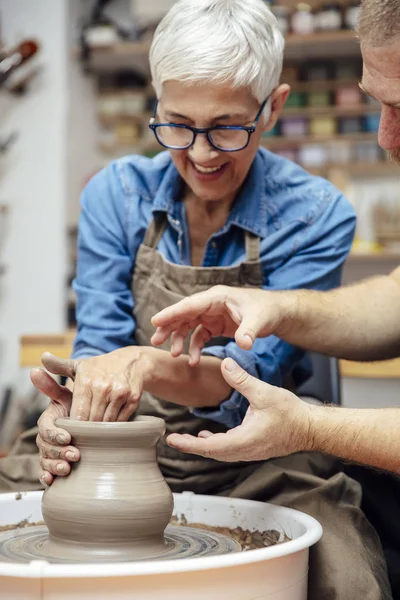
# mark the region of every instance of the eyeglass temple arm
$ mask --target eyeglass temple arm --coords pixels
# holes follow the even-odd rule
[[[155,103],[152,115],[149,121],[149,125],[151,125],[155,123],[155,119],[157,111],[158,105],[158,98]]]

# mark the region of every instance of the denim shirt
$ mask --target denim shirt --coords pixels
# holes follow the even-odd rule
[[[78,330],[74,345],[73,358],[80,358],[103,354],[135,343],[135,323],[132,313],[135,300],[132,296],[131,283],[136,254],[154,214],[165,213],[169,222],[157,249],[173,264],[191,265],[189,233],[182,195],[182,181],[167,151],[151,159],[140,156],[129,156],[115,161],[92,178],[82,193],[79,225],[77,274],[73,284],[77,297],[77,320]],[[324,179],[312,176],[297,165],[264,149],[260,148],[224,226],[210,238],[205,249],[203,267],[227,266],[236,265],[246,259],[244,231],[249,231],[261,238],[260,250],[263,272],[263,288],[276,290],[301,288],[327,290],[340,285],[342,267],[352,243],[355,226],[355,214],[350,204],[336,188]],[[251,351],[243,351],[231,340],[224,346],[209,346],[203,353],[221,358],[232,357],[251,374],[271,384],[280,386],[304,354],[301,350],[271,335],[265,339],[257,339]],[[240,424],[248,406],[247,400],[234,390],[230,397],[215,409],[196,409],[194,413],[232,427]]]

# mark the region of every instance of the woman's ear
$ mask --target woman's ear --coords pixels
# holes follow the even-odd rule
[[[287,84],[282,84],[276,88],[271,95],[271,111],[270,116],[268,120],[263,129],[264,132],[269,131],[273,128],[281,115],[282,111],[284,107],[290,92],[290,86]]]

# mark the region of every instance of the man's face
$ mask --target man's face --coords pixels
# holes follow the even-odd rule
[[[361,46],[364,64],[362,83],[362,89],[368,94],[380,102],[382,109],[378,138],[379,145],[386,150],[391,158],[400,164],[400,38],[397,38],[387,46],[375,48],[362,41]]]

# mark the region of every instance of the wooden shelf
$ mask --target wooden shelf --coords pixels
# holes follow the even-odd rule
[[[360,105],[348,106],[334,106],[336,105],[325,106],[289,107],[284,109],[282,115],[284,117],[289,117],[293,116],[298,117],[307,117],[307,118],[320,116],[339,117],[357,117],[367,115],[374,115],[380,113],[380,107],[366,104],[358,104]]]
[[[360,83],[360,78],[345,78],[343,79],[324,80],[298,81],[290,82],[291,90],[294,92],[312,92],[316,91],[320,92],[333,91],[340,89],[347,86],[351,86],[358,87],[359,81]]]
[[[353,31],[318,32],[308,35],[297,35],[291,34],[286,37],[285,60],[301,60],[305,58],[332,58],[346,56],[356,57],[361,56],[358,41]],[[90,49],[90,60],[87,66],[91,72],[112,71],[132,67],[132,60],[136,66],[137,61],[147,64],[151,41],[137,41],[135,42],[120,42]],[[80,49],[75,49],[74,54],[80,56]]]
[[[349,255],[347,262],[359,262],[372,261],[376,262],[385,261],[392,261],[400,263],[400,251],[398,252],[386,250],[376,252],[370,251],[366,252],[356,251],[352,251]]]
[[[62,334],[48,335],[25,335],[20,337],[20,367],[34,367],[41,366],[41,357],[43,353],[47,351],[52,353],[61,358],[69,358],[72,352],[73,343],[76,333],[73,329]]]
[[[294,60],[301,60],[305,58],[316,58],[355,57],[361,57],[361,55],[359,43],[353,31],[349,30],[342,31],[322,32],[317,32],[307,35],[299,35],[291,34],[287,36],[285,50],[285,59]]]
[[[397,174],[400,178],[400,167],[394,163],[390,163],[383,160],[376,162],[366,162],[342,164],[336,163],[327,163],[326,165],[319,167],[302,166],[312,174],[324,177],[328,177],[333,173],[342,172],[349,176],[358,177],[358,176],[363,177],[396,176]]]
[[[361,363],[349,361],[340,360],[340,369],[342,377],[368,379],[400,379],[400,358],[389,360],[389,361]]]
[[[105,127],[111,127],[116,126],[120,124],[128,123],[148,124],[150,117],[151,119],[152,113],[150,112],[146,112],[136,115],[112,115],[108,116],[99,114],[98,116],[98,120],[101,125]]]
[[[298,147],[305,144],[311,144],[328,143],[346,141],[352,142],[371,141],[376,141],[377,137],[376,133],[371,133],[359,132],[361,133],[349,134],[342,134],[314,136],[309,135],[303,136],[281,137],[266,137],[262,138],[262,145],[271,150],[294,147]]]

